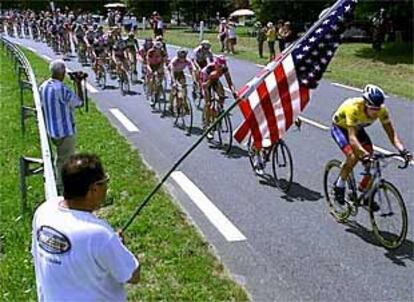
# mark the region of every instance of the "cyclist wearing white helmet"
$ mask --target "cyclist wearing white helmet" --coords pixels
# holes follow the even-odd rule
[[[385,95],[381,88],[375,85],[370,84],[365,86],[362,96],[348,99],[342,103],[333,116],[333,123],[331,129],[331,135],[347,158],[341,168],[340,176],[336,182],[334,187],[335,201],[342,206],[345,202],[345,186],[347,178],[359,160],[361,160],[364,166],[368,168],[373,148],[372,143],[364,128],[370,125],[379,119],[390,141],[406,160],[411,160],[412,156],[409,151],[405,149],[397,134],[391,122],[388,111],[384,104]],[[359,188],[361,191],[365,189],[366,183],[369,182],[369,174],[362,179]],[[378,210],[378,205],[373,204],[373,211]]]
[[[203,67],[204,68],[208,63],[214,62],[214,58],[213,54],[211,50],[211,44],[208,40],[204,40],[193,50],[193,54],[192,61],[194,66],[194,70],[193,77],[195,82],[198,83],[200,79],[199,78],[199,73]]]
[[[224,89],[222,84],[219,79],[224,75],[227,83],[232,93],[235,98],[237,97],[237,93],[235,88],[232,82],[232,80],[227,64],[226,59],[224,55],[220,55],[216,57],[214,62],[209,64],[201,70],[200,75],[200,85],[202,88],[205,102],[204,111],[203,128],[205,129],[209,126],[209,122],[211,115],[211,99],[212,93],[216,92],[218,96],[220,104],[223,104],[225,95]],[[212,137],[209,133],[208,138]],[[214,91],[210,90],[214,88]]]
[[[182,48],[177,51],[177,55],[172,59],[168,66],[170,72],[171,80],[171,87],[170,102],[169,109],[172,113],[173,109],[173,104],[172,99],[176,92],[176,87],[177,82],[183,85],[186,83],[184,72],[185,68],[189,68],[190,74],[193,70],[192,62],[187,59],[188,50]]]

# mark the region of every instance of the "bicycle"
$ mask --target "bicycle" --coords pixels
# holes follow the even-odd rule
[[[129,93],[130,89],[130,85],[129,81],[128,74],[122,66],[117,66],[119,88],[120,90],[122,95],[125,96],[128,91]],[[118,63],[121,64],[123,63]]]
[[[232,124],[230,114],[227,114],[214,128],[212,134],[212,138],[208,140],[211,141],[217,136],[218,142],[220,146],[225,147],[225,152],[229,153],[232,147],[233,134],[232,131]],[[221,114],[224,110],[223,105],[219,100],[219,98],[217,95],[215,86],[218,84],[214,82],[210,88],[211,101],[210,104],[210,117],[208,121],[205,121],[207,117],[205,116],[206,112],[204,109],[203,114],[203,120],[207,125],[207,127],[215,121]],[[225,95],[223,102],[227,97]]]
[[[188,84],[184,84],[177,82],[172,88],[171,93],[174,93],[172,100],[172,112],[175,117],[174,125],[182,129],[186,130],[186,135],[191,135],[192,128],[193,124],[193,111],[192,106],[188,99],[187,92],[187,88]],[[177,123],[181,120],[181,126]]]
[[[387,167],[386,158],[399,157],[404,158],[398,153],[393,153],[386,155],[379,153],[372,154],[372,161],[369,170],[373,170],[372,178],[367,188],[362,192],[358,194],[356,182],[353,172],[348,176],[344,206],[340,205],[334,201],[333,187],[338,177],[341,166],[341,162],[335,159],[328,162],[325,168],[324,179],[324,190],[330,212],[338,222],[345,223],[350,216],[356,216],[360,207],[366,209],[369,213],[370,220],[374,235],[382,246],[388,249],[396,249],[404,242],[407,232],[408,221],[406,208],[402,197],[396,186],[383,178],[381,171],[381,167]],[[410,162],[406,161],[404,166],[398,166],[401,170],[406,168]],[[374,211],[373,209],[374,201],[378,206],[380,210]],[[390,219],[395,217],[398,222],[396,224]],[[395,204],[392,204],[391,195],[393,195]],[[388,223],[390,223],[390,229],[385,228]],[[334,173],[334,169],[338,169],[338,173]]]
[[[148,89],[150,90],[149,96],[151,104],[152,109],[153,108],[158,104],[158,110],[161,114],[161,116],[164,116],[166,112],[166,100],[165,91],[163,87],[164,78],[158,71],[154,71],[152,75],[152,88]],[[163,104],[161,104],[161,99],[160,95],[162,94],[163,96]]]
[[[286,193],[290,190],[292,184],[293,178],[293,159],[289,148],[284,140],[280,139],[274,144],[269,143],[268,146],[263,146],[260,151],[256,151],[252,145],[252,138],[250,137],[247,145],[248,149],[249,161],[253,170],[256,170],[254,159],[255,161],[255,157],[260,156],[261,161],[263,165],[263,170],[266,170],[267,163],[271,160],[272,168],[272,172],[274,181],[277,188]]]

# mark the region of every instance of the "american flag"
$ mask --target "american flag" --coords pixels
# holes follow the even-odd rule
[[[316,88],[318,83],[340,44],[342,34],[345,28],[345,24],[353,15],[357,0],[339,0],[330,8],[322,12],[318,21],[296,42],[271,62],[252,79],[239,90],[239,107],[244,117],[244,121],[235,132],[234,137],[240,143],[245,143],[251,135],[256,148],[260,148],[269,141],[273,144],[283,137],[310,100],[310,90]]]

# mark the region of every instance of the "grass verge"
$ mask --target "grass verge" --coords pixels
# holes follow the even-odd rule
[[[387,93],[402,96],[414,101],[414,68],[413,43],[402,43],[398,44],[394,43],[386,44],[384,49],[381,53],[377,54],[373,51],[370,44],[364,43],[345,43],[340,46],[324,77],[330,80],[361,88],[368,83],[374,83],[382,87]],[[267,60],[258,57],[257,43],[255,38],[249,37],[245,34],[241,34],[238,38],[238,43],[236,46],[237,53],[234,57],[260,64],[266,64]],[[199,34],[180,29],[181,30],[167,30],[165,34],[165,39],[169,43],[186,47],[193,48],[198,44],[199,38]],[[220,47],[217,37],[217,33],[205,33],[204,38],[210,40],[213,46],[213,51],[218,52]],[[144,31],[140,30],[138,34],[141,38],[152,36],[152,31],[148,30]],[[264,48],[264,55],[268,57],[268,50],[266,42]]]
[[[222,264],[217,260],[207,242],[204,241],[194,227],[187,222],[185,215],[177,207],[166,192],[157,194],[138,219],[127,232],[127,245],[140,259],[142,266],[142,281],[138,286],[128,286],[128,300],[135,301],[245,301],[249,298],[244,289],[232,281]],[[19,115],[18,88],[12,67],[4,52],[0,51],[0,91],[3,96],[0,103],[0,118],[4,125],[0,135],[0,147],[7,152],[0,153],[1,172],[0,177],[0,211],[1,215],[0,226],[0,298],[4,301],[36,301],[35,280],[29,251],[31,226],[31,214],[18,221],[19,212],[18,167],[18,158],[21,154],[39,156],[37,130],[33,120],[24,139],[19,135]],[[115,227],[120,227],[134,210],[137,205],[156,183],[155,174],[146,168],[137,152],[117,132],[92,103],[88,114],[76,114],[78,133],[78,151],[95,153],[100,156],[111,178],[109,195],[114,199],[114,203],[100,210],[99,215],[105,218]],[[39,83],[48,77],[48,64],[32,53],[25,52],[35,72]],[[41,177],[33,177],[29,179],[32,208],[43,199]],[[26,102],[30,101],[29,94]]]

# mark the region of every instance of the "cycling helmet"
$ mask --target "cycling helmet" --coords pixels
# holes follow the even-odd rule
[[[155,41],[163,41],[163,37],[161,35],[157,35],[159,36],[156,36]]]
[[[370,107],[380,107],[384,102],[385,97],[382,89],[375,85],[369,84],[364,87],[363,93],[363,97],[367,106]]]
[[[225,66],[226,64],[226,59],[224,55],[218,55],[215,59],[215,64],[221,66]]]
[[[186,49],[181,48],[181,50],[180,48],[177,52],[177,56],[180,58],[184,58],[186,57],[188,53]]]
[[[204,41],[201,41],[200,46],[201,44],[202,48],[206,49],[210,49],[211,48],[211,44],[210,41],[206,40],[202,40]]]
[[[163,47],[163,46],[162,42],[158,41],[154,44],[154,47],[157,49],[162,49]]]

